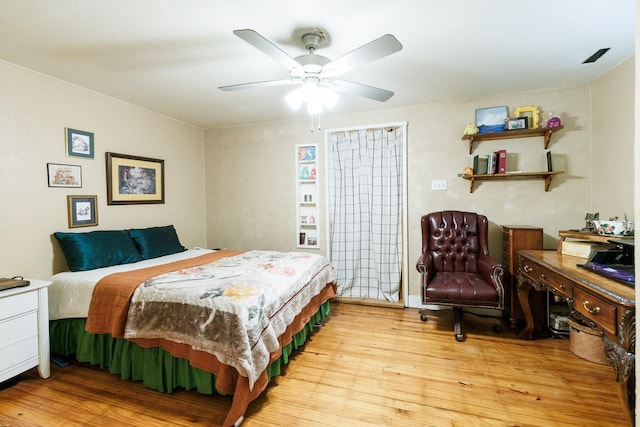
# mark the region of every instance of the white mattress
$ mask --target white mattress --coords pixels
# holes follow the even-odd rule
[[[49,280],[53,282],[48,291],[49,295],[49,316],[50,320],[69,318],[86,318],[87,316],[93,290],[98,281],[109,274],[149,267],[199,256],[215,251],[201,248],[196,248],[179,253],[134,263],[78,272],[63,272],[53,275]]]

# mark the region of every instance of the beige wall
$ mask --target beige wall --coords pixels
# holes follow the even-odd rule
[[[625,214],[633,222],[634,202],[634,159],[633,155],[634,125],[635,83],[635,57],[623,63],[592,85],[592,103],[593,141],[591,147],[593,160],[592,181],[592,200],[591,211],[600,213],[600,219],[606,219],[611,216],[618,216],[623,219]]]
[[[47,277],[64,266],[50,237],[53,231],[67,231],[66,194],[98,194],[99,226],[73,230],[82,231],[175,224],[184,245],[198,246],[295,250],[295,220],[294,145],[301,143],[318,143],[324,155],[324,131],[310,132],[308,118],[223,129],[203,130],[25,69],[0,61],[0,93],[5,101],[0,104],[0,198],[4,208],[0,214],[0,235],[4,243],[0,251],[0,277],[19,274],[34,277]],[[491,220],[491,251],[499,257],[501,249],[499,224],[528,224],[544,227],[546,248],[554,248],[558,229],[582,227],[585,213],[593,210],[620,215],[633,209],[630,167],[620,167],[631,159],[600,163],[593,171],[591,159],[612,148],[619,153],[633,152],[633,127],[629,105],[633,105],[634,59],[630,60],[593,85],[567,89],[416,106],[361,113],[323,115],[324,129],[408,121],[409,306],[419,305],[418,277],[413,267],[420,249],[419,216],[426,212],[443,209],[465,209],[485,213]],[[555,168],[568,171],[553,180],[550,191],[545,193],[542,180],[520,180],[481,183],[471,195],[468,182],[456,176],[473,161],[465,141],[460,140],[465,125],[474,120],[474,109],[505,104],[511,109],[527,104],[560,114],[566,125],[550,142]],[[166,160],[166,205],[106,206],[104,153],[108,151],[158,158]],[[474,146],[474,155],[505,148],[518,158],[517,170],[545,170],[545,153],[541,138],[483,142]],[[96,154],[94,160],[65,157],[63,129],[67,126],[96,133]],[[84,185],[81,189],[47,188],[46,162],[82,165]],[[599,189],[605,181],[614,185],[629,181],[629,187],[620,187],[624,198],[611,197],[612,192]],[[435,192],[430,190],[431,179],[447,179],[449,191]],[[322,234],[321,253],[327,244]],[[323,216],[320,226],[326,230]]]
[[[184,245],[205,245],[203,130],[37,73],[0,60],[0,204],[0,277],[22,276],[44,278],[65,267],[57,246],[51,241],[53,231],[87,231],[174,224]],[[106,206],[105,155],[106,151],[165,159],[166,182],[165,204],[126,206]],[[68,230],[66,195],[98,195],[98,226]],[[46,168],[47,162],[82,165],[83,188],[48,188]],[[65,126],[95,133],[95,159],[65,157]]]
[[[408,306],[420,306],[419,278],[414,266],[420,251],[419,216],[430,211],[446,209],[463,209],[486,214],[490,220],[490,250],[497,258],[502,257],[500,225],[532,225],[544,228],[545,248],[555,248],[558,230],[584,227],[584,214],[591,211],[592,164],[591,145],[595,135],[591,118],[591,87],[584,86],[567,89],[416,106],[370,112],[322,116],[324,129],[404,121],[408,122],[409,301]],[[207,235],[209,246],[295,250],[295,192],[294,147],[300,143],[317,143],[321,145],[320,155],[324,156],[324,132],[309,132],[309,119],[304,117],[297,121],[285,121],[206,131]],[[562,117],[566,127],[553,136],[549,148],[553,155],[554,169],[567,172],[554,178],[549,192],[545,192],[543,180],[516,180],[480,183],[471,195],[468,181],[456,176],[473,161],[466,141],[461,140],[465,124],[474,121],[475,108],[507,105],[511,111],[520,106],[533,105],[540,107],[543,118],[550,110]],[[474,154],[485,154],[505,147],[518,161],[509,168],[527,171],[547,170],[542,137],[515,140],[482,142],[474,145]],[[619,125],[617,150],[633,151],[633,127],[631,119]],[[613,72],[601,85],[633,86],[633,74],[625,63],[621,72]],[[608,177],[609,182],[632,181],[627,171],[621,172],[616,164],[606,164],[599,176]],[[448,191],[431,191],[432,179],[447,179]],[[616,107],[601,112],[598,123],[617,113]],[[633,99],[633,91],[628,91],[622,106]],[[326,253],[326,242],[323,235],[320,252]],[[599,96],[607,96],[603,87]],[[320,225],[326,230],[323,217]]]

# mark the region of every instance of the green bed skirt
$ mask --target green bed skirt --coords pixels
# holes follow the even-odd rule
[[[169,393],[177,388],[194,389],[201,393],[210,394],[217,393],[215,386],[215,375],[191,366],[187,360],[174,357],[168,352],[159,347],[145,348],[123,339],[115,338],[108,334],[91,334],[85,331],[85,318],[55,320],[50,322],[50,337],[51,353],[67,357],[74,356],[78,361],[100,366],[113,374],[119,374],[122,379],[142,381],[146,387],[162,392]],[[269,381],[275,376],[280,375],[282,367],[288,363],[291,353],[304,344],[309,334],[313,332],[315,325],[322,322],[330,314],[330,302],[326,301],[301,331],[294,335],[291,343],[283,347],[281,357],[267,366],[267,374]]]

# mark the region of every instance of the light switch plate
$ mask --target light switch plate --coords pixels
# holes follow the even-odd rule
[[[432,191],[446,191],[447,189],[447,181],[445,180],[432,180]]]

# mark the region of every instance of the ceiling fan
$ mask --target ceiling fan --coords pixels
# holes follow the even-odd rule
[[[401,43],[391,34],[384,35],[332,61],[323,56],[316,54],[316,50],[326,37],[326,33],[319,29],[309,31],[304,33],[301,38],[304,46],[309,53],[293,58],[276,45],[254,30],[248,29],[240,29],[232,32],[237,36],[263,52],[287,68],[290,72],[290,79],[261,81],[257,82],[220,86],[220,90],[229,91],[259,87],[286,85],[303,85],[300,89],[289,94],[287,101],[293,106],[306,102],[310,113],[317,113],[322,110],[322,106],[312,105],[310,101],[312,97],[321,97],[325,105],[337,101],[337,95],[332,94],[332,90],[342,93],[356,95],[382,102],[387,101],[395,92],[363,84],[335,78],[359,66],[392,54],[402,49]],[[310,91],[314,94],[309,95]]]

